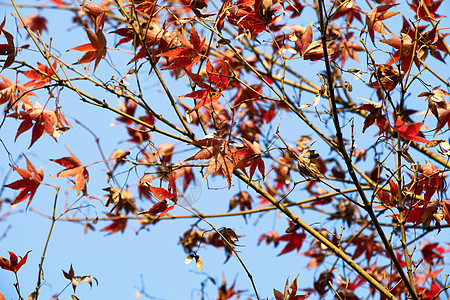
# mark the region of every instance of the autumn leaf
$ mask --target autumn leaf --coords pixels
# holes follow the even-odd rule
[[[417,142],[428,143],[429,141],[419,136],[418,135],[423,124],[423,122],[422,122],[406,125],[404,121],[399,118],[396,119],[394,130],[400,134],[400,136],[409,141],[413,141]]]
[[[102,7],[95,4],[88,4],[83,7],[86,12],[93,20],[95,24],[95,32],[99,33],[99,31],[103,30],[104,24],[106,17],[105,11]]]
[[[101,231],[107,231],[109,235],[114,234],[120,231],[121,232],[123,233],[126,228],[128,219],[125,217],[119,212],[115,214],[108,213],[107,216],[112,219],[112,223],[109,225],[101,229]]]
[[[237,194],[231,198],[229,206],[229,211],[233,210],[233,209],[239,205],[240,211],[248,210],[252,208],[252,204],[253,200],[249,193],[245,191],[242,191]],[[245,220],[246,219],[246,215],[244,214],[243,216]]]
[[[25,25],[32,31],[36,33],[36,32],[43,33],[44,31],[48,31],[47,26],[47,19],[44,17],[37,14],[34,14],[29,16],[25,17],[24,22],[25,20]]]
[[[332,19],[336,19],[345,16],[346,22],[346,23],[350,25],[353,21],[356,18],[359,22],[363,23],[361,16],[361,14],[359,14],[363,11],[357,6],[356,5],[355,1],[345,1],[347,2],[343,2],[339,3],[342,4],[338,10],[334,13]]]
[[[162,53],[158,55],[170,59],[168,65],[163,68],[168,70],[172,69],[174,70],[181,69],[190,70],[194,64],[196,64],[200,59],[200,54],[203,48],[205,40],[201,40],[197,32],[193,26],[192,31],[189,42],[187,40],[179,47],[175,49]]]
[[[7,259],[0,256],[0,267],[5,270],[11,271],[15,273],[17,273],[22,266],[26,263],[28,256],[29,252],[31,252],[31,250],[26,253],[24,257],[20,257],[20,261],[19,262],[17,255],[10,251],[8,251],[10,258],[8,261]]]
[[[37,101],[35,106],[30,106],[24,103],[22,106],[22,111],[15,112],[6,116],[19,120],[23,120],[18,129],[15,140],[23,133],[33,128],[32,132],[31,141],[29,148],[45,133],[46,133],[56,140],[60,133],[68,130],[71,126],[65,118],[63,114],[57,111],[49,110],[44,109]]]
[[[87,29],[89,28],[84,28],[88,36],[90,43],[81,45],[70,49],[68,51],[74,50],[78,51],[82,51],[86,52],[77,62],[76,64],[88,63],[95,60],[94,73],[101,59],[105,57],[107,52],[105,36],[101,30],[96,31],[95,35],[91,30]]]
[[[289,280],[287,279],[285,284],[284,293],[282,293],[279,291],[275,289],[273,289],[275,300],[302,300],[308,298],[311,293],[309,293],[302,295],[297,295],[297,289],[298,291],[297,283],[298,275],[291,284],[289,287]]]
[[[370,36],[373,43],[375,44],[374,36],[374,32],[380,33],[384,36],[386,36],[386,33],[384,29],[384,25],[383,21],[392,17],[400,13],[401,12],[389,12],[388,10],[393,7],[397,6],[397,3],[392,5],[382,5],[374,7],[369,13],[366,13],[366,23],[368,30]]]
[[[13,82],[4,76],[0,74],[0,78],[2,78],[3,82],[0,82],[0,104],[3,104],[9,101],[8,109],[12,109],[15,110],[19,104],[19,100],[28,105],[32,107],[33,106],[29,96],[38,96],[33,92],[29,91],[26,87],[17,83]]]
[[[417,13],[417,19],[422,19],[426,21],[430,21],[430,18],[428,16],[424,7],[425,6],[428,10],[430,14],[431,19],[435,19],[445,17],[442,15],[436,14],[436,12],[440,6],[443,0],[413,0],[412,2],[408,4],[413,11]]]
[[[81,191],[86,191],[86,184],[89,179],[89,174],[86,168],[78,158],[66,147],[66,148],[71,155],[70,157],[65,157],[58,159],[50,159],[50,160],[59,164],[67,168],[61,171],[55,175],[51,175],[54,177],[74,177],[74,181],[75,185],[68,190],[75,188],[77,191],[77,197]]]
[[[168,206],[166,199],[170,200],[176,204],[178,200],[177,194],[177,190],[174,176],[173,172],[171,172],[169,180],[168,190],[152,186],[149,182],[143,182],[144,186],[148,187],[153,195],[160,201],[156,203],[148,210],[140,213],[141,214],[145,214],[147,213],[155,215],[161,213],[159,216],[160,217],[166,214],[166,213],[174,208],[174,205]]]
[[[231,188],[231,179],[235,165],[234,154],[237,150],[229,144],[229,140],[225,139],[227,133],[223,132],[215,132],[206,136],[201,140],[196,141],[191,144],[204,148],[193,156],[185,160],[209,160],[207,171],[202,179],[202,181],[212,174],[222,174],[227,179],[229,188]]]
[[[236,160],[237,158],[236,168],[239,168],[244,171],[245,174],[247,174],[245,170],[246,167],[250,167],[250,171],[249,180],[251,181],[254,174],[257,168],[261,174],[264,180],[265,174],[265,167],[264,162],[261,156],[261,148],[259,144],[255,141],[252,143],[244,138],[241,138],[243,144],[243,148],[238,148],[235,154]]]
[[[26,160],[27,164],[27,169],[21,169],[15,166],[11,166],[14,170],[18,172],[22,179],[16,181],[12,183],[4,186],[16,190],[21,190],[18,195],[12,203],[13,205],[19,203],[23,201],[29,197],[27,207],[29,206],[35,194],[37,189],[41,183],[43,179],[44,175],[42,167],[41,166],[37,172],[35,168],[27,158],[28,157],[24,156]]]
[[[39,88],[43,86],[47,83],[51,81],[52,79],[51,77],[55,75],[55,74],[51,68],[45,65],[38,63],[38,69],[39,71],[32,70],[28,71],[24,71],[23,74],[30,79],[32,80],[24,84],[25,87],[30,87]],[[53,69],[55,69],[56,71],[57,64],[56,60],[52,65]]]
[[[278,238],[278,241],[281,241],[288,242],[279,255],[279,256],[290,252],[294,250],[300,251],[301,248],[304,240],[306,238],[306,234],[303,232],[299,233],[295,232],[291,232],[293,233],[286,234]]]
[[[4,63],[0,72],[12,65],[13,61],[14,63],[16,53],[14,43],[14,39],[12,35],[10,33],[3,29],[5,25],[6,21],[6,16],[3,21],[0,25],[0,35],[3,34],[7,40],[7,44],[0,44],[0,55],[6,55],[7,57]]]

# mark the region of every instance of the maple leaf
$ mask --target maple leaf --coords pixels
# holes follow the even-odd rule
[[[74,290],[74,292],[76,291],[76,287],[80,284],[84,282],[87,282],[92,288],[92,280],[96,280],[95,281],[98,286],[98,282],[96,278],[92,276],[88,275],[89,276],[75,276],[75,273],[73,268],[71,264],[69,271],[70,272],[65,272],[63,269],[62,271],[65,278],[71,281],[72,286]]]
[[[390,191],[389,193],[383,190],[381,190],[377,192],[377,196],[381,201],[383,206],[392,206],[395,202],[397,200],[398,194],[398,187],[396,183],[391,179],[389,179]]]
[[[377,65],[376,73],[372,73],[375,75],[375,80],[367,85],[373,88],[378,89],[382,88],[388,92],[393,90],[402,79],[405,73],[404,71],[400,71],[396,68],[391,65],[387,64]]]
[[[136,208],[135,201],[130,191],[129,190],[121,189],[120,190],[114,187],[110,187],[103,189],[109,193],[107,202],[104,207],[108,207],[112,204],[114,205],[110,212],[116,209],[118,211],[124,210],[125,214],[128,214],[129,212],[136,213]]]
[[[125,217],[119,212],[115,213],[117,214],[112,214],[108,213],[107,216],[113,219],[111,224],[101,229],[101,231],[109,231],[108,235],[114,234],[120,231],[121,232],[123,233],[126,228],[128,219]]]
[[[3,104],[9,101],[8,109],[16,109],[20,100],[30,106],[33,106],[29,96],[37,96],[35,93],[31,92],[26,88],[22,85],[13,82],[4,76],[0,74],[0,78],[2,78],[3,82],[0,82],[0,104]]]
[[[270,0],[257,0],[253,1],[239,1],[237,4],[238,9],[227,14],[228,20],[230,24],[234,25],[239,27],[239,34],[241,34],[248,31],[252,36],[254,38],[258,34],[264,31],[269,26],[277,20],[275,13],[278,9],[272,9],[272,5],[277,2]]]
[[[86,184],[89,179],[89,174],[86,168],[78,158],[66,147],[66,148],[71,155],[71,157],[65,157],[58,159],[49,159],[52,161],[66,167],[66,169],[61,171],[55,175],[51,175],[54,177],[74,177],[74,181],[75,185],[68,190],[75,188],[77,191],[77,197],[81,191],[86,191]]]
[[[275,289],[273,289],[275,300],[302,300],[308,298],[311,293],[306,294],[302,295],[297,295],[297,289],[298,291],[297,284],[298,275],[291,284],[289,287],[289,280],[287,279],[285,284],[284,293],[282,293],[279,291]],[[289,290],[290,287],[290,292]]]
[[[324,56],[323,48],[321,40],[317,40],[313,42],[312,21],[308,26],[303,32],[299,31],[295,31],[295,35],[291,36],[290,40],[295,42],[295,50],[299,52],[299,54],[304,60],[308,60],[315,61],[323,58]],[[333,54],[333,49],[327,47],[328,54]]]
[[[396,119],[394,130],[399,133],[401,137],[407,140],[412,141],[426,143],[430,142],[429,141],[419,136],[418,135],[423,124],[423,122],[414,123],[412,124],[406,125],[404,121],[399,118]]]
[[[30,79],[32,80],[24,84],[24,87],[29,87],[31,86],[35,88],[39,88],[43,86],[47,83],[51,81],[52,79],[51,77],[55,75],[54,71],[52,70],[55,69],[56,71],[57,64],[56,60],[52,65],[53,69],[45,65],[41,64],[38,61],[38,69],[39,71],[32,70],[28,71],[24,71],[23,74]]]
[[[424,224],[425,227],[429,225],[430,224],[432,220],[436,220],[434,217],[434,215],[437,210],[439,205],[439,201],[436,199],[434,199],[430,201],[430,202],[427,206],[423,205],[416,204],[409,210],[405,209],[404,211],[404,215],[406,215],[406,222],[411,222],[417,224]]]
[[[94,20],[95,24],[95,32],[99,32],[99,31],[103,30],[104,24],[106,17],[105,11],[102,7],[95,4],[88,4],[83,7],[86,11],[87,14]]]
[[[274,230],[273,230],[269,232],[261,235],[258,239],[258,246],[265,240],[266,245],[268,245],[273,242],[274,243],[274,247],[277,247],[279,243],[279,237],[278,233]]]
[[[356,52],[360,52],[365,50],[357,43],[350,41],[355,38],[353,36],[353,32],[349,32],[345,34],[345,38],[344,38],[338,43],[332,44],[331,48],[333,51],[332,59],[336,60],[339,56],[341,63],[341,67],[343,67],[348,57],[349,57],[358,62],[359,63],[360,62]]]
[[[235,165],[235,161],[233,156],[236,151],[235,147],[229,144],[229,140],[225,139],[227,132],[220,131],[209,134],[202,139],[194,142],[192,144],[199,147],[203,147],[204,148],[190,158],[186,159],[186,161],[191,160],[209,160],[207,171],[202,179],[202,181],[212,174],[221,174],[226,177],[228,183],[228,187],[231,188],[231,178]]]
[[[233,210],[238,204],[241,212],[242,211],[252,208],[252,204],[253,200],[249,193],[245,191],[242,191],[237,194],[231,198],[229,206],[229,211]],[[246,215],[244,214],[243,216],[245,220],[246,219]]]
[[[31,31],[36,32],[43,33],[44,31],[48,31],[47,26],[47,19],[44,17],[37,14],[33,14],[24,18],[25,24]]]
[[[384,29],[384,25],[383,21],[392,17],[400,13],[401,12],[389,12],[388,10],[393,7],[397,6],[397,3],[392,5],[384,5],[378,6],[374,8],[368,13],[366,13],[366,24],[368,28],[369,34],[373,43],[375,44],[374,36],[374,32],[380,33],[384,36],[386,36],[386,33]]]
[[[422,255],[425,261],[431,265],[435,265],[443,261],[444,258],[442,254],[448,252],[448,250],[445,250],[445,248],[441,246],[440,247],[438,243],[424,243],[426,244],[422,245],[420,249],[422,253]]]
[[[342,2],[343,4],[333,15],[332,19],[336,19],[341,17],[346,16],[346,22],[349,26],[352,23],[355,18],[362,23],[363,23],[360,12],[362,12],[362,10],[357,6],[356,5],[355,1],[349,1],[345,2]]]
[[[176,184],[173,172],[171,172],[168,186],[168,190],[162,188],[154,187],[148,182],[143,182],[143,185],[149,188],[153,195],[160,201],[156,203],[148,210],[139,214],[143,214],[147,213],[155,215],[161,213],[159,216],[160,217],[164,215],[169,211],[173,209],[175,205],[169,206],[168,207],[166,199],[170,200],[176,204],[178,200]]]
[[[219,294],[217,298],[217,300],[225,300],[233,298],[235,296],[239,297],[244,291],[242,290],[235,290],[236,279],[230,287],[227,287],[227,285],[224,275],[222,281],[220,288],[219,286]]]
[[[426,207],[436,191],[442,191],[444,185],[445,179],[445,175],[440,168],[435,167],[434,165],[427,161],[425,166],[420,165],[417,169],[419,173],[417,180],[409,190],[413,190],[418,194],[422,193],[422,190],[425,190],[424,199],[424,207]]]
[[[44,174],[41,166],[37,172],[35,168],[27,158],[28,157],[24,156],[26,160],[27,164],[27,169],[21,169],[15,166],[11,166],[14,170],[18,172],[22,179],[16,181],[4,186],[16,190],[21,190],[18,195],[12,203],[12,205],[19,203],[23,201],[29,197],[27,208],[30,204],[35,194],[37,189],[43,180]]]
[[[430,21],[430,19],[427,14],[423,6],[427,7],[428,10],[430,14],[431,19],[441,18],[445,16],[443,16],[435,13],[440,6],[443,0],[413,0],[412,3],[408,3],[408,4],[413,11],[416,12],[416,19],[424,19],[422,20]]]
[[[71,125],[67,121],[62,113],[56,111],[44,109],[37,101],[35,107],[24,104],[22,106],[23,111],[15,112],[6,116],[19,120],[23,120],[18,129],[15,140],[23,133],[27,131],[33,127],[31,142],[29,148],[45,133],[47,133],[55,139],[59,136],[59,133],[67,131]]]
[[[428,108],[437,119],[439,120],[439,113],[438,109],[440,109],[444,110],[448,108],[448,102],[444,100],[443,96],[450,96],[450,93],[447,92],[439,88],[441,87],[439,86],[433,88],[430,92],[424,92],[419,94],[418,97],[422,97],[426,99],[428,103]],[[443,125],[438,129],[436,129],[436,132],[440,130],[443,126]]]
[[[189,71],[195,63],[196,64],[200,59],[202,57],[200,56],[205,40],[201,40],[197,32],[193,26],[192,31],[189,42],[186,40],[180,47],[157,55],[170,59],[169,64],[162,69],[170,70],[170,69],[174,70],[183,69]]]
[[[0,35],[3,34],[7,40],[7,44],[0,44],[0,55],[6,55],[7,57],[4,63],[0,72],[4,69],[10,66],[14,62],[16,53],[15,52],[14,39],[12,35],[10,33],[3,29],[5,25],[6,21],[6,17],[5,16],[3,21],[0,25]]]
[[[278,241],[283,241],[288,242],[279,255],[279,256],[290,252],[296,249],[298,253],[301,249],[303,242],[307,235],[303,232],[299,233],[295,232],[291,232],[293,233],[286,234],[278,238]]]
[[[17,255],[10,251],[8,251],[10,258],[8,261],[7,259],[0,256],[0,267],[5,270],[11,271],[15,273],[17,273],[22,266],[26,263],[28,255],[31,250],[27,252],[23,258],[19,256],[20,257],[20,261],[19,262]]]
[[[94,73],[101,59],[105,57],[107,52],[106,43],[106,39],[102,31],[98,30],[95,34],[90,30],[84,26],[84,28],[91,43],[85,44],[69,49],[68,51],[74,50],[79,51],[83,51],[87,52],[75,63],[77,64],[88,63],[95,60]]]
[[[245,168],[250,166],[250,173],[249,180],[251,181],[257,167],[264,179],[265,173],[265,166],[261,156],[261,148],[259,144],[255,141],[252,143],[245,139],[246,138],[241,138],[244,147],[242,149],[238,149],[235,153],[235,156],[238,161],[235,167],[241,169],[246,174]]]

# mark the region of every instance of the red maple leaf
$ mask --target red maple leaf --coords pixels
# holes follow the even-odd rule
[[[46,24],[47,24],[47,19],[44,17],[37,14],[34,14],[29,16],[25,17],[25,21],[24,19],[26,25],[31,31],[36,32],[43,33],[44,31],[48,31]]]
[[[239,205],[241,211],[247,210],[252,208],[252,204],[253,200],[249,193],[245,191],[242,191],[237,194],[231,198],[229,206],[229,211],[233,210],[233,209]],[[246,215],[244,214],[243,216],[245,220],[246,219]]]
[[[418,135],[423,124],[423,122],[420,122],[412,124],[406,125],[404,121],[399,118],[396,119],[394,130],[400,134],[400,136],[407,140],[413,141],[417,142],[428,143],[429,141],[419,136]]]
[[[0,256],[0,267],[3,269],[17,273],[22,266],[26,263],[28,255],[31,250],[26,253],[24,257],[20,257],[20,261],[18,261],[18,258],[13,252],[9,251],[10,258],[8,261],[7,259]]]
[[[66,148],[71,155],[71,157],[65,157],[58,159],[50,159],[50,160],[59,164],[67,168],[61,171],[57,174],[51,176],[56,177],[74,177],[74,186],[69,189],[70,190],[74,188],[77,190],[77,197],[81,191],[86,191],[86,184],[89,179],[89,174],[86,168],[78,158],[66,147]]]
[[[380,33],[384,36],[386,36],[386,33],[384,29],[384,25],[383,21],[396,15],[401,12],[389,12],[388,10],[393,7],[397,6],[397,4],[392,5],[383,5],[374,7],[369,13],[366,13],[366,24],[372,41],[375,45],[374,35],[374,31]]]
[[[141,213],[142,214],[147,213],[155,215],[161,213],[159,216],[160,217],[166,214],[166,213],[174,208],[174,205],[168,207],[166,199],[170,200],[176,204],[178,200],[177,194],[177,190],[174,176],[173,172],[171,172],[169,180],[168,190],[164,189],[165,188],[154,187],[148,182],[144,182],[144,186],[148,187],[153,195],[160,201],[156,203],[148,210]]]
[[[298,275],[291,284],[289,287],[289,282],[287,278],[284,290],[284,294],[279,291],[275,289],[273,289],[275,298],[275,300],[303,300],[307,298],[308,298],[311,293],[309,293],[302,295],[298,295],[296,294],[298,289],[297,287],[297,283]],[[290,292],[289,290],[290,287]]]
[[[51,81],[52,79],[51,77],[55,75],[55,74],[51,68],[38,62],[38,69],[39,71],[32,70],[28,71],[24,71],[23,74],[32,80],[24,84],[25,87],[30,87],[39,88],[43,86],[47,83]],[[53,69],[55,69],[56,71],[57,64],[56,60],[52,65]]]
[[[69,49],[68,51],[74,50],[79,51],[85,51],[86,53],[78,60],[76,64],[88,63],[95,60],[94,73],[101,59],[105,57],[107,52],[106,43],[106,39],[102,31],[98,30],[95,34],[90,30],[88,28],[84,28],[90,41],[90,44],[85,44]]]
[[[226,177],[228,183],[228,187],[231,188],[231,178],[235,165],[234,154],[236,151],[235,147],[229,144],[229,140],[225,138],[227,134],[226,132],[215,132],[206,136],[201,140],[191,143],[199,147],[203,147],[204,148],[190,158],[186,159],[186,161],[191,160],[209,160],[207,171],[202,179],[202,181],[212,174],[221,174]]]
[[[249,180],[251,181],[257,167],[264,179],[265,173],[265,167],[264,162],[261,156],[261,148],[259,144],[255,141],[252,143],[244,138],[241,138],[244,147],[236,151],[235,156],[237,160],[236,168],[240,168],[246,174],[245,168],[250,166],[250,173]]]
[[[3,34],[7,40],[7,44],[0,44],[0,55],[6,55],[7,57],[0,72],[4,69],[10,66],[14,62],[15,58],[15,52],[14,39],[12,35],[10,33],[3,29],[5,25],[6,20],[6,16],[3,21],[0,25],[0,35]]]
[[[103,30],[104,24],[106,17],[105,11],[102,7],[95,4],[88,4],[83,7],[86,11],[87,14],[92,18],[95,23],[95,32],[99,32],[99,31]]]
[[[62,113],[56,111],[44,109],[37,101],[35,106],[30,106],[24,103],[22,106],[23,110],[8,115],[7,117],[11,117],[19,120],[23,120],[18,129],[15,139],[29,129],[33,128],[31,142],[29,148],[45,133],[47,133],[55,139],[55,141],[60,132],[67,131],[71,125],[67,121]]]
[[[200,56],[205,40],[200,38],[194,27],[192,27],[192,31],[189,42],[185,39],[181,46],[175,49],[162,53],[158,55],[169,59],[169,64],[163,68],[168,70],[172,69],[174,70],[183,69],[189,71],[195,63],[196,64],[200,59],[202,57]]]
[[[279,255],[282,255],[292,251],[296,249],[298,253],[301,249],[303,242],[307,235],[303,232],[299,233],[295,232],[291,232],[293,233],[286,234],[278,238],[278,241],[283,241],[288,242],[286,246],[284,248]]]
[[[413,0],[412,3],[408,3],[408,4],[413,11],[417,13],[416,19],[423,19],[427,21],[431,21],[427,14],[423,6],[427,7],[428,10],[430,14],[431,19],[441,18],[445,16],[443,16],[435,13],[440,6],[443,0],[422,0],[424,1],[418,0]]]
[[[35,194],[37,189],[41,183],[43,179],[44,175],[42,167],[37,171],[28,159],[24,156],[26,160],[27,164],[27,169],[21,169],[15,166],[11,166],[14,170],[18,172],[22,179],[16,181],[12,183],[4,186],[16,190],[21,190],[20,192],[12,204],[16,204],[23,201],[29,197],[29,202],[28,200],[27,208],[29,206]]]
[[[113,219],[111,224],[101,229],[101,231],[109,231],[108,235],[114,234],[120,231],[121,232],[123,233],[126,228],[128,219],[125,217],[119,212],[116,213],[118,214],[107,214],[107,216]]]
[[[422,253],[424,260],[431,265],[435,265],[440,262],[444,262],[443,261],[444,258],[442,254],[443,254],[450,251],[449,250],[445,250],[445,248],[441,246],[439,246],[439,243],[424,243],[426,244],[422,245],[420,249]]]
[[[33,106],[29,96],[37,96],[36,94],[30,91],[22,85],[13,82],[4,76],[0,74],[0,78],[2,78],[3,82],[0,82],[0,104],[3,104],[9,101],[9,105],[8,109],[16,109],[20,100],[30,106]]]
[[[346,23],[349,25],[353,22],[354,18],[355,18],[362,23],[363,23],[360,12],[362,12],[360,8],[356,5],[355,1],[350,1],[346,2],[343,2],[343,4],[333,15],[332,19],[336,19],[341,17],[346,16]]]
[[[316,61],[323,58],[324,56],[322,41],[320,39],[313,42],[312,21],[308,26],[303,32],[299,31],[295,31],[295,35],[291,38],[295,43],[295,48],[299,53],[300,57],[306,60]],[[333,49],[329,48],[327,50],[329,55],[333,53]]]

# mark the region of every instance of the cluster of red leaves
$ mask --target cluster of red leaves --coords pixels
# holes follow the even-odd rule
[[[10,33],[3,29],[5,25],[6,21],[6,16],[3,21],[0,25],[0,35],[2,34],[6,37],[7,44],[0,44],[0,55],[6,55],[7,57],[2,67],[2,70],[10,66],[14,62],[15,58],[15,52],[14,39],[12,35]]]
[[[44,174],[41,166],[37,172],[35,168],[27,158],[28,157],[24,156],[26,160],[27,164],[27,169],[22,169],[14,166],[10,166],[23,178],[4,186],[16,190],[21,190],[15,199],[11,204],[16,204],[21,202],[28,198],[29,198],[28,202],[27,207],[29,206],[35,194],[37,189],[43,180]]]
[[[249,31],[253,37],[267,29],[267,27],[274,23],[278,17],[275,14],[279,8],[272,8],[273,4],[277,2],[270,0],[238,0],[235,4],[236,10],[229,11],[228,18],[229,23],[238,27],[239,29],[239,34]]]
[[[366,23],[368,30],[370,36],[373,43],[375,44],[375,32],[381,33],[384,37],[386,34],[383,21],[396,15],[401,12],[389,12],[388,10],[393,7],[397,6],[397,4],[392,5],[382,5],[374,7],[369,13],[366,13]]]
[[[406,73],[411,67],[413,60],[418,68],[420,64],[420,59],[425,59],[429,50],[438,59],[443,60],[438,50],[446,51],[444,47],[439,43],[439,36],[437,30],[437,24],[429,31],[423,32],[424,28],[416,29],[411,27],[408,21],[404,19],[401,35],[401,38],[397,37],[380,41],[391,46],[397,50],[392,56],[388,64],[391,65],[398,62],[401,66],[401,71]]]
[[[74,177],[73,182],[74,180],[74,186],[69,189],[70,190],[75,188],[77,191],[77,197],[82,190],[86,195],[86,184],[89,179],[89,174],[87,169],[81,161],[66,147],[66,148],[71,155],[70,157],[63,157],[59,159],[49,159],[52,161],[59,164],[67,169],[61,171],[55,175],[51,176],[58,177]]]
[[[56,140],[60,132],[65,132],[71,127],[70,123],[66,120],[63,114],[57,111],[44,109],[37,101],[35,106],[30,106],[25,103],[21,106],[23,110],[10,114],[7,116],[19,120],[23,120],[18,129],[15,139],[20,135],[33,127],[32,133],[30,147],[41,137],[46,133],[53,137]]]
[[[184,39],[181,46],[163,53],[162,53],[157,56],[166,57],[168,60],[168,65],[163,69],[178,70],[180,69],[189,71],[195,63],[199,62],[201,57],[201,53],[205,40],[200,38],[194,27],[192,27],[192,31],[191,33],[190,40]]]
[[[20,261],[19,262],[17,255],[10,251],[8,251],[11,259],[7,260],[7,259],[0,256],[0,266],[2,269],[17,273],[22,266],[26,263],[28,255],[31,250],[26,253],[24,257],[20,257]]]
[[[422,19],[428,21],[430,21],[430,17],[432,19],[440,18],[444,17],[442,15],[436,14],[437,9],[439,8],[443,0],[425,0],[421,1],[417,0],[412,0],[412,2],[408,4],[413,11],[417,13],[416,19]],[[429,18],[424,7],[426,7],[430,14]]]
[[[196,85],[203,89],[200,89],[180,97],[187,97],[199,100],[193,109],[194,110],[198,109],[209,104],[213,102],[217,102],[222,95],[222,92],[227,89],[230,82],[228,72],[228,65],[221,63],[219,65],[219,69],[214,68],[209,59],[207,59],[206,72],[206,79],[208,83],[203,82],[201,76],[188,72],[189,76]]]
[[[257,167],[264,177],[264,163],[261,157],[261,148],[257,142],[250,143],[250,142],[242,138],[243,146],[238,148],[230,143],[229,139],[226,138],[227,133],[222,131],[220,132],[215,132],[206,136],[201,140],[191,143],[198,147],[204,148],[191,157],[185,160],[209,160],[208,167],[206,172],[202,180],[206,179],[210,174],[221,174],[227,179],[229,189],[231,186],[231,179],[233,170],[238,168],[242,170],[246,173],[245,168],[250,166],[250,181]]]

